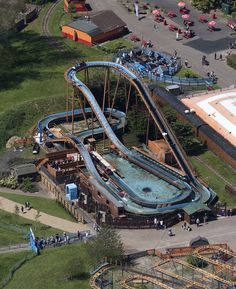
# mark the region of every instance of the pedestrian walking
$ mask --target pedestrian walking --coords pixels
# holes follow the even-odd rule
[[[176,41],[180,40],[179,39],[179,31],[177,31],[176,34]]]
[[[182,227],[185,231],[187,228],[187,224],[185,220],[182,226]]]
[[[217,60],[217,53],[214,53],[214,59]]]
[[[204,54],[202,57],[202,65],[205,65],[206,63],[206,56]]]
[[[154,228],[158,229],[157,228],[157,218],[155,217],[153,222],[154,224]]]
[[[174,235],[171,228],[168,230],[168,234],[170,237],[174,236]]]
[[[197,227],[199,227],[200,223],[199,217],[198,219],[197,217],[196,222]]]
[[[188,68],[188,60],[186,58],[184,62],[186,68]]]
[[[219,58],[222,62],[223,58],[222,53],[221,55],[220,53]]]
[[[25,213],[24,208],[24,206],[21,206],[21,212],[24,214]]]
[[[180,221],[181,223],[182,217],[182,216],[179,212],[177,215],[179,223]]]
[[[159,224],[160,222],[160,228],[163,229],[164,228],[164,224],[163,220],[160,220]]]

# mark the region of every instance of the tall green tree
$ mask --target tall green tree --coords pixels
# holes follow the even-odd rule
[[[24,10],[25,5],[24,4],[24,0],[11,0],[7,1],[3,0],[0,0],[0,87],[1,89],[1,84],[5,81],[7,81],[10,71],[13,66],[14,62],[14,53],[9,40],[9,36],[14,30],[15,24],[15,20],[16,20],[19,13]]]
[[[19,13],[23,11],[25,7],[24,0],[10,0],[6,1],[4,0],[0,0],[0,21],[1,37],[5,35],[4,34],[14,28],[15,22]]]
[[[127,118],[128,126],[129,130],[140,135],[145,135],[147,127],[147,114],[137,106],[133,106],[131,110],[127,113]]]
[[[124,253],[123,244],[120,236],[116,230],[112,228],[107,227],[103,227],[100,231],[97,236],[88,242],[88,251],[95,262],[99,261],[103,258],[105,257],[110,258],[114,260],[120,260],[122,257]]]

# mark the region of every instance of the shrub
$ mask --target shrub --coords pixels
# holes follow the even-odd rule
[[[207,262],[193,255],[189,255],[187,258],[187,262],[192,265],[199,268],[205,268],[207,266]]]
[[[24,191],[25,192],[33,192],[34,190],[34,186],[31,180],[29,179],[31,178],[24,178],[20,186],[20,189]]]
[[[236,69],[236,54],[232,54],[232,55],[227,56],[227,64],[233,68]]]

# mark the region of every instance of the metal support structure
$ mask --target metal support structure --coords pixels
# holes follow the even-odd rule
[[[81,108],[82,110],[83,117],[86,123],[86,125],[88,128],[89,130],[89,125],[86,115],[85,110],[84,103],[78,95],[78,100]]]
[[[109,68],[108,68],[105,73],[104,84],[103,98],[102,107],[102,112],[104,112],[105,108],[106,98],[107,92],[108,80],[109,72]]]
[[[147,121],[147,126],[146,139],[146,146],[148,146],[148,140],[149,134],[150,120],[150,114],[148,114]]]
[[[125,117],[127,117],[127,115],[129,104],[131,93],[132,84],[130,81],[128,92],[126,105],[125,112]],[[123,132],[125,131],[125,127],[124,125]]]
[[[112,102],[111,109],[108,120],[109,123],[112,113],[113,109],[115,102],[115,101],[117,94],[120,81],[121,75],[122,74],[119,74],[118,79],[117,81],[115,90]]]
[[[69,84],[67,81],[67,88],[66,103],[66,121],[67,125],[69,120],[68,119],[69,102]]]
[[[74,104],[75,92],[75,88],[73,89],[72,100],[72,135],[74,132]]]

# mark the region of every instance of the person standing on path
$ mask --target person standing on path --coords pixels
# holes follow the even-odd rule
[[[217,53],[215,51],[214,55],[214,59],[217,60]]]
[[[188,60],[186,58],[184,62],[186,68],[188,68]]]
[[[197,227],[199,227],[200,223],[199,217],[198,219],[197,217],[196,222]]]

